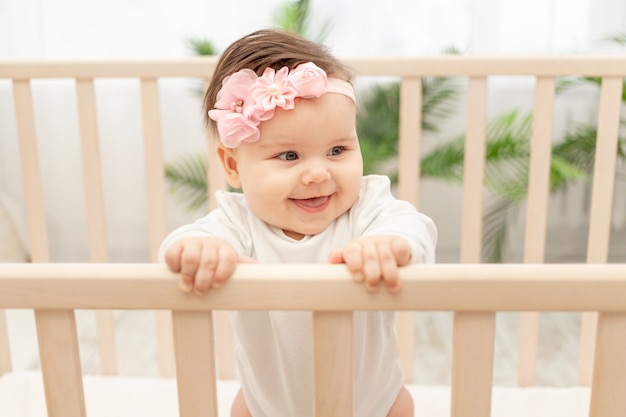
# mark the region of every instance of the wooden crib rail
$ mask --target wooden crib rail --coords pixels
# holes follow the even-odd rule
[[[494,332],[493,315],[498,311],[596,311],[599,315],[591,399],[590,417],[618,417],[626,407],[626,397],[620,394],[626,391],[626,331],[626,264],[590,264],[414,265],[401,269],[402,290],[394,294],[382,290],[369,294],[360,284],[353,282],[346,268],[338,265],[240,265],[227,285],[204,296],[182,293],[178,288],[178,279],[161,264],[0,264],[0,308],[25,308],[37,310],[42,369],[50,417],[85,414],[84,398],[74,313],[74,309],[154,309],[172,311],[180,411],[182,417],[217,416],[217,404],[212,310],[262,309],[314,311],[314,348],[316,388],[316,417],[352,416],[352,378],[345,374],[351,372],[352,343],[351,338],[352,312],[359,310],[450,310],[459,313],[455,318],[455,335],[473,335],[454,340],[455,345],[463,343],[464,354],[453,356],[452,417],[488,416],[491,405],[491,379],[479,379],[470,384],[454,382],[471,380],[474,375],[492,369]]]
[[[36,264],[0,263],[0,308],[23,308],[49,310],[68,308],[78,309],[149,310],[300,310],[323,311],[360,310],[429,311],[585,311],[626,312],[626,264],[461,264],[412,265],[401,268],[402,291],[396,294],[382,291],[372,293],[356,289],[360,286],[352,282],[350,273],[344,266],[325,264],[240,265],[226,286],[203,297],[178,291],[178,276],[159,264],[134,264],[44,263]]]

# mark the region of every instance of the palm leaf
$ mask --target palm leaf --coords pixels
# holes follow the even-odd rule
[[[626,46],[626,32],[621,32],[623,33],[617,33],[613,35],[608,36],[602,39],[602,40],[606,42],[623,46]]]
[[[513,110],[500,116],[489,123],[487,129],[486,148],[485,185],[490,194],[483,216],[483,259],[488,262],[500,262],[504,259],[508,246],[507,238],[510,221],[517,215],[520,206],[526,199],[527,195],[532,115]],[[589,146],[587,134],[579,137],[571,137],[563,143],[555,146],[550,168],[550,185],[552,191],[556,191],[574,180],[589,178],[583,167],[588,164]],[[465,137],[462,135],[436,148],[422,159],[422,175],[460,183],[463,178],[464,147]]]
[[[318,43],[322,43],[330,31],[330,20],[326,19],[321,22],[315,22],[315,26],[311,22],[311,4],[310,0],[298,0],[294,1],[288,1],[282,4],[273,15],[273,22],[274,26],[299,34]]]
[[[208,199],[207,188],[208,184],[207,175],[207,159],[205,154],[192,154],[165,165],[165,176],[169,186],[169,190],[186,209],[190,212],[194,212],[206,207]]]
[[[460,94],[461,81],[459,78],[445,77],[427,77],[422,80],[422,132],[437,133],[442,122],[457,110],[458,104],[457,100]]]
[[[211,56],[216,55],[217,51],[212,41],[208,39],[204,38],[199,38],[192,37],[185,39],[188,46],[195,55],[202,56]]]
[[[362,149],[364,161],[364,171],[367,174],[381,171],[381,167],[388,161],[396,158],[398,150],[400,90],[400,84],[396,82],[382,84],[376,84],[360,94],[361,102],[357,116],[357,130]],[[444,120],[454,114],[460,92],[460,80],[456,78],[438,77],[423,78],[422,89],[422,101],[421,128],[423,132],[437,133]],[[396,171],[392,170],[388,174],[392,177],[396,177]]]
[[[520,207],[519,201],[501,196],[494,196],[487,202],[483,216],[482,243],[482,250],[481,257],[483,262],[500,263],[504,261],[506,257],[509,245],[508,236],[509,229],[508,225],[517,217]]]

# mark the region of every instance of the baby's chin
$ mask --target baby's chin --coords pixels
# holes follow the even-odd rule
[[[284,234],[289,237],[295,240],[302,240],[306,236],[313,236],[323,232],[329,225],[324,225],[326,226],[304,228],[298,229],[282,229]]]

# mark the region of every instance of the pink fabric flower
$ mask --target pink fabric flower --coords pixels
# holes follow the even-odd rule
[[[294,87],[297,91],[297,95],[304,98],[319,97],[326,92],[327,86],[327,80],[326,73],[314,63],[310,62],[308,63],[302,64],[295,68],[290,75],[290,79]]]
[[[244,69],[227,77],[225,77],[222,83],[222,87],[218,93],[215,108],[224,110],[227,109],[237,111],[236,106],[240,100],[242,106],[247,98],[249,92],[254,83],[257,78],[255,72],[249,69]]]
[[[297,92],[290,82],[290,76],[288,67],[284,67],[277,71],[271,68],[266,68],[261,77],[257,78],[253,87],[250,92],[249,99],[253,101],[256,106],[246,108],[245,115],[254,117],[261,121],[265,121],[273,117],[274,111],[277,106],[287,110],[294,108],[294,102]]]
[[[243,142],[255,142],[259,140],[260,134],[258,127],[259,122],[255,120],[245,117],[241,112],[233,112],[229,110],[212,110],[210,116],[215,116],[215,112],[224,112],[218,116],[218,121],[217,125],[219,135],[222,143],[229,148],[235,148]]]
[[[225,78],[222,83],[222,87],[218,93],[215,108],[208,112],[209,117],[217,122],[217,126],[221,141],[227,148],[235,148],[243,142],[254,142],[259,140],[260,136],[258,125],[262,122],[272,118],[277,106],[287,110],[294,109],[296,97],[309,98],[319,97],[327,91],[331,91],[346,95],[354,100],[354,93],[350,84],[344,80],[332,79],[333,83],[329,83],[325,71],[311,62],[296,66],[291,72],[288,67],[284,67],[277,71],[272,68],[266,68],[259,78],[253,70],[243,69]]]

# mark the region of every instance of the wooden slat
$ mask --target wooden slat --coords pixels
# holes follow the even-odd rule
[[[451,388],[452,392],[451,407],[451,417],[489,417],[491,412],[491,400],[493,373],[493,364],[495,333],[495,313],[489,312],[455,313],[454,320],[453,355]]]
[[[108,241],[105,218],[104,199],[99,141],[94,87],[92,79],[77,79],[76,84],[77,98],[83,169],[85,199],[86,203],[88,236],[90,258],[92,262],[101,263],[109,261],[108,250]]]
[[[540,263],[544,261],[546,228],[547,222],[548,200],[550,188],[550,168],[552,144],[553,121],[555,90],[555,78],[538,78],[536,82],[533,118],[533,126],[530,147],[529,177],[528,184],[527,209],[524,249],[524,263]]]
[[[555,89],[555,78],[539,77],[536,81],[533,117],[533,126],[530,147],[530,155],[524,252],[524,263],[542,263],[544,260],[549,192],[550,188],[550,170]],[[535,312],[522,312],[520,322],[519,352],[517,381],[519,386],[529,386],[534,384],[539,326],[539,314]]]
[[[218,417],[218,406],[213,333],[213,324],[211,312],[204,311],[196,312],[172,311],[176,364],[177,383],[180,417]]]
[[[595,361],[593,375],[593,382],[591,394],[590,417],[622,417],[626,408],[626,352],[626,313],[600,313],[598,321],[597,343],[595,353]]]
[[[353,312],[313,312],[313,343],[314,365],[314,408],[316,417],[340,416],[351,417],[353,413],[353,357],[354,353],[353,340]]]
[[[408,201],[418,208],[419,204],[420,153],[421,126],[422,120],[422,81],[420,78],[402,79],[400,94],[399,135],[399,143],[398,194],[399,198]]]
[[[115,330],[115,320],[113,311],[109,310],[95,310],[95,316],[97,328],[97,334],[98,350],[100,358],[100,366],[101,374],[106,375],[115,375],[118,373],[117,364],[116,335]]]
[[[5,311],[0,308],[0,377],[6,373],[11,372],[12,368],[11,355],[9,340],[8,330]]]
[[[596,340],[598,313],[591,311],[584,311],[582,315],[580,331],[580,342],[578,364],[578,384],[582,386],[590,386],[592,381],[593,373],[593,358],[595,355]]]
[[[172,328],[171,315],[166,311],[156,311],[155,314],[156,327],[157,345],[157,351],[159,367],[159,372],[162,377],[172,377],[175,375],[174,354],[174,349],[172,337]]]
[[[470,78],[468,87],[466,135],[464,157],[463,200],[460,263],[478,263],[481,259],[483,188],[484,169],[485,165],[487,109],[487,79],[483,77]]]
[[[540,313],[535,311],[526,311],[520,313],[518,352],[517,382],[518,386],[523,387],[533,386],[535,380],[536,362],[538,349],[539,337]]]
[[[214,311],[213,313],[215,333],[217,335],[215,348],[218,366],[217,372],[220,379],[236,379],[235,367],[234,344],[235,335],[229,317],[229,311]]]
[[[617,147],[619,132],[622,97],[623,78],[604,78],[602,81],[598,121],[590,215],[590,220],[587,255],[587,263],[605,263],[608,258],[608,251],[611,223],[617,154]],[[583,313],[579,359],[579,369],[578,380],[580,385],[589,385],[591,381],[594,352],[594,341],[597,315],[592,312]]]
[[[38,152],[37,145],[33,104],[30,84],[28,80],[13,80],[13,93],[16,117],[18,139],[19,143],[26,216],[31,260],[35,262],[49,262],[49,248],[45,214]]]
[[[164,168],[161,119],[159,102],[158,80],[153,78],[141,79],[141,93],[144,153],[148,204],[149,246],[151,260],[156,263],[160,245],[167,233],[167,222]],[[155,316],[156,324],[159,370],[162,377],[171,377],[175,375],[171,315],[166,312],[156,312]]]
[[[613,207],[613,194],[615,179],[615,173],[619,132],[623,82],[622,78],[604,78],[602,82],[596,145],[590,218],[589,239],[587,257],[587,261],[591,263],[602,263],[607,261],[612,207]]]
[[[150,237],[150,257],[153,262],[157,261],[160,244],[168,232],[166,206],[166,192],[162,138],[161,117],[160,112],[158,84],[156,79],[141,79],[141,86],[143,135],[148,205],[148,218]]]
[[[90,258],[91,262],[100,263],[109,262],[108,249],[108,242],[105,217],[104,194],[102,182],[102,176],[96,108],[96,104],[93,79],[77,79],[76,87],[81,145],[84,189],[85,197],[88,239]],[[102,311],[96,311],[97,333],[101,372],[105,375],[117,375],[117,360],[115,339],[114,320],[112,311]]]
[[[48,417],[64,417],[71,416],[82,417],[86,416],[81,367],[75,319],[73,310],[61,310],[49,311],[37,310],[35,314],[41,364],[48,413]]]
[[[419,207],[420,150],[422,115],[422,78],[406,78],[401,81],[400,93],[399,136],[398,152],[399,156],[398,181],[398,198],[411,202],[415,207]],[[405,382],[414,381],[413,369],[415,346],[415,314],[411,312],[399,312],[397,318],[399,360],[404,373]]]

